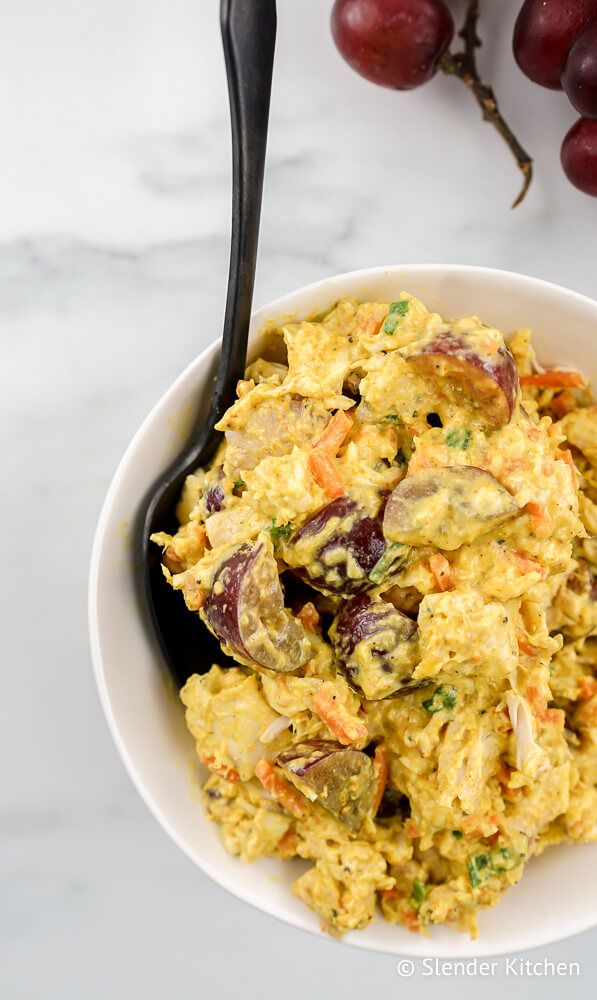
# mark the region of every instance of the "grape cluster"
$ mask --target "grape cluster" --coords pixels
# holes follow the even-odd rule
[[[493,90],[478,77],[474,51],[480,43],[477,31],[480,0],[467,0],[465,23],[459,34],[464,43],[463,51],[453,52],[451,46],[455,33],[453,15],[444,0],[335,0],[331,20],[332,32],[337,48],[352,68],[365,78],[379,85],[400,90],[410,90],[427,82],[439,71],[461,79],[471,91],[481,109],[484,119],[492,123],[508,144],[524,177],[523,187],[514,204],[519,204],[529,187],[533,162],[516,138],[500,113]],[[563,139],[561,161],[567,177],[578,189],[597,197],[597,0],[525,0],[516,21],[513,40],[514,56],[521,70],[534,82],[548,88],[565,91],[572,105],[581,116]]]
[[[534,82],[548,88],[565,91],[572,105],[581,116],[564,138],[561,149],[561,161],[567,177],[577,188],[590,195],[597,196],[597,0],[525,0],[516,21],[513,39],[514,56],[521,70]]]
[[[481,44],[477,31],[479,0],[467,0],[466,13],[463,27],[459,34],[463,42],[463,50],[455,52],[450,48],[455,32],[454,22],[449,8],[443,0],[335,0],[331,20],[332,32],[337,48],[351,67],[362,76],[379,85],[400,90],[410,90],[427,82],[439,71],[463,81],[470,90],[481,110],[484,119],[492,124],[507,143],[523,175],[523,186],[513,206],[521,202],[529,186],[532,175],[532,161],[515,136],[502,115],[492,88],[481,80],[476,65],[476,49]]]

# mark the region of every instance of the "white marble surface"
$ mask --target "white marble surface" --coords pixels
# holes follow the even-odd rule
[[[154,824],[123,771],[102,718],[90,669],[85,610],[88,555],[97,514],[114,466],[142,417],[179,370],[220,330],[225,290],[230,188],[226,91],[219,46],[216,0],[5,0],[0,35],[2,151],[0,275],[3,355],[1,440],[4,572],[0,581],[4,648],[1,711],[0,995],[4,998],[94,998],[223,996],[298,997],[324,994],[355,999],[376,989],[391,997],[404,989],[393,960],[308,938],[240,905],[194,870]],[[559,170],[558,141],[574,118],[563,97],[534,88],[518,74],[509,52],[509,31],[518,2],[486,1],[484,62],[514,123],[538,161],[536,182],[524,207],[508,210],[519,180],[505,150],[456,81],[440,80],[409,96],[378,90],[350,73],[334,52],[327,25],[330,0],[280,0],[279,41],[256,300],[260,303],[309,280],[367,264],[408,261],[474,262],[530,272],[595,295],[595,231],[597,204],[568,187]],[[490,980],[410,980],[433,996],[500,996],[505,987],[522,996],[593,995],[597,931],[535,954],[583,964],[580,980],[506,979],[504,967]]]

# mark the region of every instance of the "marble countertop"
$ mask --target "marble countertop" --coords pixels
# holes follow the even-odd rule
[[[288,929],[231,898],[192,867],[152,820],[129,782],[106,729],[92,678],[86,626],[86,580],[92,534],[103,497],[119,456],[154,401],[185,365],[221,328],[227,270],[230,183],[227,99],[219,45],[217,0],[15,0],[5,6],[0,41],[0,119],[3,123],[0,271],[3,342],[1,448],[5,571],[0,586],[3,618],[2,775],[0,882],[0,994],[12,998],[194,997],[199,995],[301,998],[323,988],[349,1000],[374,987],[392,996],[402,990],[395,959],[356,951]],[[280,0],[278,45],[256,299],[260,305],[288,289],[339,271],[375,264],[421,261],[480,263],[539,275],[594,296],[597,204],[568,186],[559,167],[559,141],[575,117],[562,96],[533,87],[520,76],[509,54],[509,34],[518,3],[485,0],[483,63],[513,124],[537,159],[536,180],[523,207],[509,211],[520,180],[507,152],[458,82],[442,78],[407,96],[377,89],[352,74],[333,50],[328,28],[329,0]],[[597,931],[533,954],[534,958],[581,962],[582,976],[569,984],[535,977],[511,980],[502,966],[481,985],[487,997],[499,997],[506,986],[531,998],[570,989],[578,996],[592,996]],[[480,985],[475,979],[439,981],[437,976],[424,982],[429,994],[470,996]]]

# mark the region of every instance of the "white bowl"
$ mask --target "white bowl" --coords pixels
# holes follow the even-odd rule
[[[317,917],[292,895],[289,885],[303,865],[267,859],[247,866],[225,852],[216,824],[206,822],[197,792],[197,762],[192,741],[185,728],[182,710],[136,602],[130,542],[125,526],[132,523],[141,498],[182,447],[176,417],[196,410],[198,399],[208,390],[207,377],[219,349],[216,341],[188,367],[155,406],[131,442],[114,476],[99,520],[90,569],[89,611],[92,654],[100,695],[112,734],[131,778],[153,814],[186,855],[219,884],[242,899],[296,927],[320,933]],[[596,382],[597,368],[594,346],[597,341],[597,303],[571,291],[527,276],[470,266],[408,265],[358,271],[330,278],[291,293],[258,311],[252,318],[251,355],[258,355],[262,329],[278,317],[306,317],[331,307],[341,296],[388,301],[405,289],[447,317],[477,314],[506,333],[521,327],[532,327],[540,360],[548,364],[573,364]],[[554,848],[529,865],[521,882],[496,907],[481,914],[477,941],[444,927],[433,928],[427,939],[378,919],[364,931],[351,933],[344,941],[362,947],[409,956],[481,956],[521,950],[555,941],[597,925],[597,844]]]

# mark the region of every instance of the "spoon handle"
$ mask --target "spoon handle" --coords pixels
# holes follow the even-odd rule
[[[228,83],[232,136],[233,188],[230,266],[224,328],[218,378],[212,404],[211,427],[234,400],[237,381],[244,376],[256,265],[276,31],[276,0],[221,0],[221,28]]]

